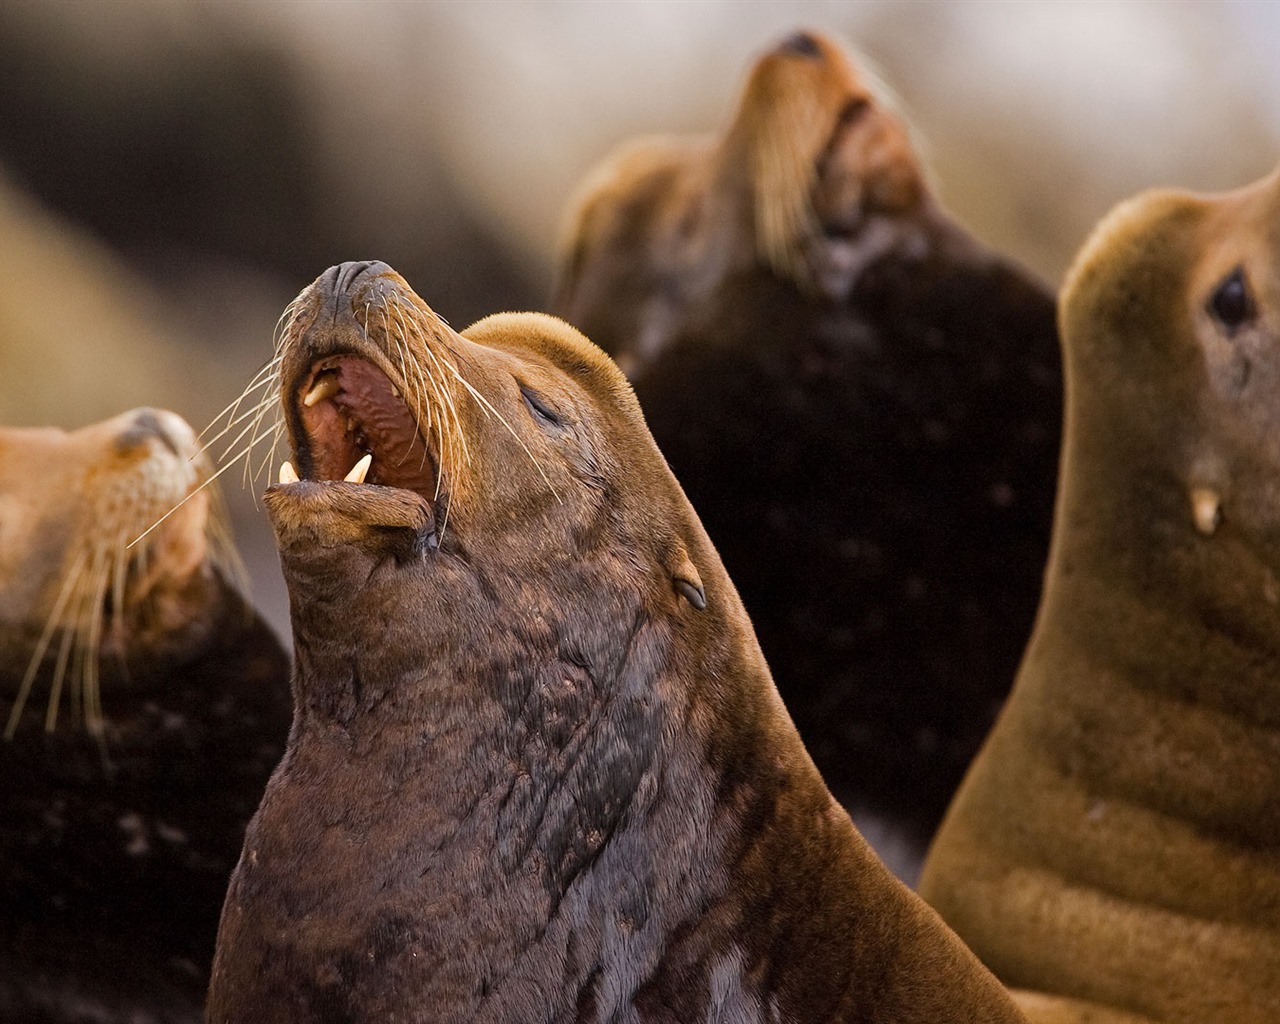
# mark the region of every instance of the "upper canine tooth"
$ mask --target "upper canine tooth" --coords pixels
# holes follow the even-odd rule
[[[325,373],[318,377],[312,387],[305,396],[303,400],[304,406],[311,407],[320,401],[337,393],[341,389],[337,373]]]
[[[372,453],[365,455],[357,462],[346,476],[344,481],[360,484],[364,482],[372,461]]]
[[[290,484],[299,481],[299,477],[296,471],[290,462],[286,460],[281,464],[279,475],[279,484]]]

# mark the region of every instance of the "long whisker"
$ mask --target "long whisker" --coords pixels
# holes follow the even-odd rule
[[[241,393],[219,412],[200,433],[199,437],[203,439],[210,429],[225,416],[231,415],[232,419],[222,431],[206,441],[200,451],[205,451],[244,417],[252,414],[252,410],[246,414],[237,415],[239,408],[250,393],[273,382],[282,360],[282,355],[276,355],[261,367],[247,385],[242,389]]]
[[[450,367],[456,378],[481,405],[498,420],[517,442],[529,459],[559,504],[564,502],[547,476],[540,463],[514,429],[477,389],[473,387],[455,368]]]
[[[204,489],[212,485],[220,476],[249,455],[257,444],[269,435],[262,434],[250,440],[244,449],[228,462],[221,466],[206,479],[196,487],[185,497],[137,537],[130,541],[127,547],[132,548],[136,545]]]
[[[67,574],[38,642],[31,660],[20,684],[18,694],[6,725],[4,736],[6,740],[11,740],[15,734],[22,711],[29,696],[32,685],[41,666],[53,635],[60,623],[63,610],[73,593],[86,566],[87,556],[82,553],[73,563]]]

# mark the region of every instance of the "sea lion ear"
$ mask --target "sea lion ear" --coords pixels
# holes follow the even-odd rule
[[[675,588],[697,611],[706,610],[706,594],[699,574],[683,545],[679,544],[677,550],[672,575]]]

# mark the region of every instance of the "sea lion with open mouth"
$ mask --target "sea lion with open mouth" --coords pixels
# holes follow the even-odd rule
[[[1043,606],[1011,698],[947,816],[926,863],[920,889],[1006,983],[1041,993],[1026,1003],[1033,1020],[1083,1023],[1129,1012],[1170,1024],[1264,1024],[1280,1016],[1280,173],[1239,191],[1207,196],[1162,189],[1123,204],[1101,223],[1076,260],[1061,297],[1068,400],[1062,489]]]
[[[229,540],[204,488],[209,470],[186,423],[172,413],[143,408],[70,433],[54,429],[0,428],[0,725],[0,922],[0,1018],[5,1024],[199,1022],[222,899],[250,816],[285,743],[289,718],[288,663],[278,641],[227,581]],[[180,506],[135,544],[129,545],[176,506]]]
[[[785,701],[832,790],[856,812],[885,817],[907,847],[902,870],[909,874],[1008,690],[1031,628],[1048,547],[1061,419],[1061,382],[1053,295],[1018,267],[981,246],[943,212],[931,194],[903,122],[834,41],[800,32],[761,57],[751,72],[732,121],[718,139],[643,140],[624,149],[591,176],[573,213],[554,311],[580,328],[628,370],[657,441],[688,492],[741,592]]]
[[[778,699],[743,607],[697,519],[648,432],[630,386],[610,360],[570,326],[542,314],[498,314],[457,335],[383,263],[332,267],[294,302],[276,365],[293,458],[266,497],[290,594],[295,650],[295,718],[288,749],[249,828],[222,918],[208,1006],[208,1022],[539,1021],[1010,1021],[1020,1019],[1005,993],[927,907],[880,864],[827,791]]]

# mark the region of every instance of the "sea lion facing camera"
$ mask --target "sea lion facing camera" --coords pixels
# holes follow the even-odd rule
[[[1041,614],[1011,698],[950,811],[929,856],[920,889],[1007,983],[1085,1004],[1098,1004],[1172,1023],[1280,1021],[1280,231],[1280,176],[1216,197],[1160,190],[1124,204],[1103,221],[1077,259],[1062,296],[1068,403],[1062,492]],[[1045,1020],[1102,1020],[1095,1009]]]
[[[831,787],[851,807],[887,815],[919,855],[1009,686],[1032,625],[1048,543],[1062,410],[1053,296],[1023,271],[983,248],[945,215],[931,196],[904,126],[832,41],[802,32],[763,56],[749,76],[736,115],[719,139],[642,142],[623,151],[591,177],[573,218],[555,310],[616,356],[632,378],[655,437],[689,494],[744,598],[785,701]]]
[[[296,462],[266,494],[289,589],[295,645],[295,720],[288,749],[250,826],[223,913],[208,1006],[209,1022],[346,1021],[991,1021],[1020,1019],[1004,992],[934,915],[879,863],[825,788],[779,702],[745,613],[720,562],[647,430],[631,389],[613,363],[574,329],[543,314],[501,314],[456,335],[383,263],[332,267],[296,300],[278,359],[283,407]]]
[[[284,744],[288,726],[288,664],[276,638],[225,580],[225,537],[202,484],[208,475],[189,427],[173,413],[143,408],[76,431],[7,428],[0,430],[0,702],[7,734],[0,745],[0,1014],[6,1024],[192,1022],[200,1019],[222,897],[248,821]],[[132,541],[188,497],[182,506],[131,548]]]

